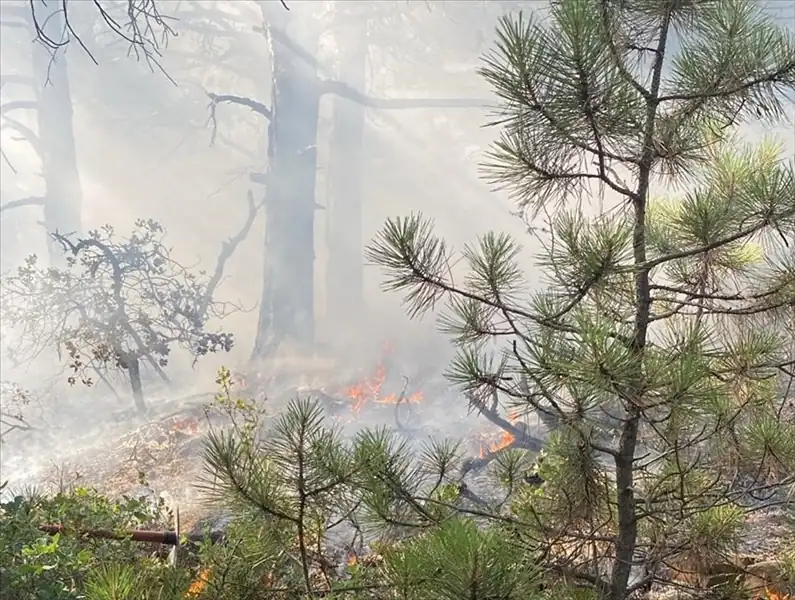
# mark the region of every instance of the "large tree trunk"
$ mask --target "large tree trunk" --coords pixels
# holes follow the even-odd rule
[[[264,279],[255,346],[252,358],[263,358],[276,349],[281,342],[289,340],[300,345],[310,345],[314,339],[314,219],[316,207],[315,187],[316,175],[316,151],[319,105],[319,82],[316,71],[277,40],[272,39],[273,57],[271,120],[269,131],[269,160],[266,187],[266,222]],[[301,38],[303,47],[314,55],[318,39],[304,34]]]
[[[329,253],[327,275],[328,320],[336,332],[348,330],[354,319],[361,317],[363,309],[362,171],[364,143],[365,107],[337,95],[333,101],[333,128],[330,141],[331,146],[329,167],[330,191],[327,212],[328,249]],[[335,37],[338,49],[338,79],[361,93],[366,94],[367,38],[367,19],[352,19],[342,10],[338,10],[339,22],[335,26]]]
[[[33,47],[33,68],[36,81],[38,116],[38,133],[42,150],[42,172],[45,182],[44,225],[48,234],[47,241],[52,264],[60,264],[64,261],[62,249],[48,235],[56,231],[63,233],[81,233],[82,190],[77,163],[72,119],[73,111],[65,52],[63,47],[56,52],[37,42]],[[63,20],[60,4],[53,3],[36,3],[37,20],[48,38],[58,41],[62,38]]]

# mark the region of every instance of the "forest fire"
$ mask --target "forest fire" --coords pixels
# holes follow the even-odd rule
[[[367,401],[374,401],[379,397],[381,389],[386,379],[386,372],[382,361],[379,361],[374,374],[360,383],[347,387],[342,394],[353,402],[352,411],[357,414]]]
[[[354,414],[358,414],[365,404],[372,402],[378,404],[396,404],[402,401],[414,404],[422,402],[423,398],[422,392],[415,392],[405,396],[405,391],[398,394],[392,393],[381,396],[382,389],[386,379],[386,370],[382,360],[379,361],[373,374],[361,382],[345,388],[341,395],[353,402],[351,410]]]
[[[479,454],[479,458],[484,458],[490,454],[493,454],[511,445],[516,439],[512,433],[506,431],[501,433],[500,437],[496,440],[487,445],[481,445]],[[508,421],[513,424],[518,421],[520,417],[519,413],[513,411],[508,413]]]
[[[515,441],[515,436],[508,432],[503,432],[499,439],[487,446],[481,446],[479,458],[484,458],[489,454],[495,453],[507,447]]]
[[[420,391],[407,393],[408,381],[399,393],[384,393],[388,377],[384,359],[382,357],[378,362],[371,374],[355,384],[342,388],[337,395],[348,414],[349,421],[357,420],[366,405],[391,405],[396,407],[401,404],[414,405],[424,403],[424,394]],[[509,430],[499,430],[479,435],[481,441],[479,445],[478,458],[482,460],[487,460],[504,449],[521,442],[517,442],[517,430],[513,428]],[[514,410],[506,415],[509,422],[514,425],[520,420],[521,414]],[[398,426],[403,425],[398,421]]]

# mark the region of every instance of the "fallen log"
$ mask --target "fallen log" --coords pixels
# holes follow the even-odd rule
[[[135,530],[129,530],[117,531],[105,529],[73,529],[57,524],[44,524],[39,526],[39,530],[50,535],[60,534],[65,535],[73,535],[84,538],[122,540],[130,540],[138,542],[176,546],[180,545],[180,536],[177,531]],[[225,532],[211,531],[206,534],[200,533],[191,533],[184,536],[189,543],[197,544],[209,539],[210,543],[217,543],[223,540]]]

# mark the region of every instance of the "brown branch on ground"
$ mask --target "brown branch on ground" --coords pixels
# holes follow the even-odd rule
[[[513,423],[499,415],[499,403],[496,389],[492,389],[493,402],[488,407],[485,402],[471,393],[467,394],[470,404],[483,416],[490,422],[498,426],[510,437],[510,441],[497,449],[484,451],[480,457],[465,459],[462,465],[460,476],[461,481],[468,474],[483,468],[505,451],[511,449],[521,449],[533,452],[540,452],[544,446],[543,440],[529,434],[527,425],[521,422]]]
[[[513,440],[511,446],[525,449],[537,452],[544,448],[543,441],[529,434],[526,424],[522,423],[514,424],[502,417],[499,413],[499,406],[495,403],[488,407],[483,401],[478,399],[470,393],[468,398],[472,406],[483,416],[489,421],[502,429],[512,436]]]
[[[409,434],[416,431],[416,427],[412,427],[408,422],[404,423],[400,417],[400,410],[401,406],[405,405],[408,411],[409,411],[407,417],[411,418],[411,406],[408,401],[407,392],[410,381],[408,377],[403,376],[404,381],[404,385],[395,403],[394,419],[398,430]]]
[[[489,464],[505,451],[512,449],[519,448],[527,450],[533,450],[520,445],[515,439],[513,441],[497,450],[484,452],[483,455],[476,458],[468,458],[463,461],[460,473],[461,480],[469,474],[481,470]]]
[[[461,480],[458,484],[458,491],[461,497],[471,502],[476,505],[486,508],[490,508],[490,504],[475,493]]]

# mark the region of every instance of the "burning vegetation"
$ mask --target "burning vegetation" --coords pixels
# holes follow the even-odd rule
[[[30,96],[8,100],[3,96],[0,125],[22,137],[41,172],[40,195],[5,201],[0,212],[35,207],[47,256],[28,255],[2,276],[0,304],[8,358],[23,376],[34,362],[53,363],[51,394],[7,382],[3,374],[0,434],[6,440],[34,440],[33,406],[46,401],[55,418],[38,440],[17,452],[18,471],[33,472],[31,456],[45,445],[61,458],[91,399],[109,396],[134,408],[116,420],[112,408],[95,417],[103,442],[78,466],[74,482],[61,473],[53,493],[11,493],[4,482],[0,507],[0,597],[14,600],[791,600],[795,593],[795,166],[787,148],[771,139],[745,136],[747,125],[784,124],[795,91],[795,35],[752,0],[555,0],[542,15],[515,11],[516,2],[173,2],[188,39],[173,62],[196,85],[180,86],[154,113],[177,112],[187,128],[208,99],[208,146],[218,140],[253,189],[239,195],[245,217],[208,270],[179,262],[158,220],[137,218],[128,236],[112,225],[85,228],[73,113],[83,103],[98,108],[114,89],[132,105],[126,117],[138,119],[162,90],[132,102],[104,79],[73,105],[63,47],[105,24],[152,64],[161,56],[153,31],[173,32],[153,0],[84,3],[98,14],[76,27],[66,2],[3,2],[3,44],[15,30],[39,41],[25,60],[33,74],[3,73],[2,89],[28,89]],[[470,207],[449,191],[472,187],[455,156],[481,144],[438,142],[439,130],[458,136],[457,126],[410,114],[419,126],[404,129],[396,118],[390,136],[368,125],[366,109],[480,109],[499,101],[495,125],[501,129],[487,156],[482,174],[516,202],[537,260],[533,264],[515,236],[490,230],[456,254],[429,217],[419,212],[388,219],[369,244],[363,240],[365,205],[397,186],[382,182],[365,194],[365,174],[371,179],[404,175],[384,147],[401,138],[440,191],[415,182],[419,207],[437,195],[459,200],[445,212],[466,213]],[[362,264],[379,266],[385,290],[401,293],[409,318],[432,312],[455,353],[440,384],[436,372],[406,377],[397,350],[389,346],[361,377],[313,377],[302,362],[300,379],[279,361],[315,359],[322,352],[317,297],[326,297],[328,329],[361,326],[369,315]],[[237,278],[257,273],[249,358],[239,379],[222,367],[214,390],[193,405],[160,401],[155,390],[174,397],[180,355],[192,384],[197,359],[214,353],[231,353],[238,340],[220,321],[250,312],[220,299],[229,262],[258,219],[264,221],[255,261],[243,263]],[[475,56],[460,47],[478,46],[479,75],[491,87],[491,98],[402,98],[390,69],[405,61],[413,76],[432,65],[415,89],[470,73]],[[184,229],[226,216],[227,204],[179,204],[171,219],[197,214]],[[337,331],[325,335],[334,367],[353,367]],[[483,11],[501,12],[488,52],[481,57]],[[209,81],[270,93],[258,99],[204,89]],[[326,210],[327,261],[317,260],[317,211]],[[211,524],[179,510],[200,500],[213,507]],[[62,422],[64,395],[81,402],[79,418]],[[127,136],[156,151],[171,134]],[[498,229],[499,202],[483,202],[485,220]],[[422,23],[449,34],[420,45]],[[257,120],[244,126],[225,120],[242,108]],[[3,145],[3,179],[18,174]],[[365,138],[381,145],[373,160],[365,152]],[[190,189],[188,176],[166,189]],[[424,139],[440,147],[423,155]]]

